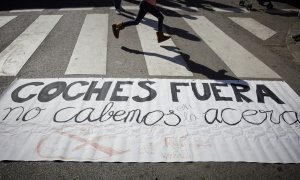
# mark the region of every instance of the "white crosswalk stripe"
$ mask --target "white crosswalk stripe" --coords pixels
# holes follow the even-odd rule
[[[234,13],[248,13],[251,12],[246,9],[247,8],[237,7],[217,7],[213,6],[210,4],[202,4],[203,7],[208,8],[216,12]]]
[[[152,23],[156,22],[154,21],[148,21],[154,18],[151,16],[146,16],[148,20],[145,23],[147,24],[141,24],[137,27],[138,33],[145,56],[145,58],[149,75],[166,76],[191,76],[193,75],[188,69],[186,64],[184,60],[178,52],[171,51],[163,48],[160,46],[176,47],[171,39],[168,40],[160,44],[157,43],[157,39],[155,31],[152,27],[157,25]]]
[[[61,15],[41,15],[16,39],[4,50],[0,54],[0,76],[16,76],[18,72],[39,46],[59,20],[61,17]]]
[[[251,11],[249,11],[245,8],[230,7],[228,8],[212,7],[211,8],[211,9],[217,12],[221,12],[234,13],[248,13]]]
[[[299,12],[300,10],[300,9],[282,9],[283,11],[292,12]]]
[[[45,9],[19,9],[17,10],[12,10],[9,12],[14,13],[30,12],[40,12],[44,10]]]
[[[223,61],[234,74],[239,78],[259,78],[263,79],[268,78],[281,78],[279,75],[266,65],[253,54],[226,34],[204,16],[194,16],[198,19],[192,19],[184,18],[185,21],[194,31],[216,55],[217,60]],[[62,74],[69,75],[73,74],[102,75],[107,75],[107,71],[106,66],[109,61],[114,61],[114,59],[107,56],[109,44],[108,33],[111,29],[108,22],[108,14],[87,14],[83,23],[77,39],[72,46],[73,51],[68,58],[70,62],[65,61],[66,70]],[[156,27],[156,19],[148,14],[141,24],[135,27],[138,33],[129,38],[139,38],[145,62],[145,68],[150,76],[180,76],[185,77],[194,75],[189,69],[179,50],[174,43],[172,38],[162,43],[157,44]],[[0,54],[0,76],[16,76],[23,66],[38,48],[59,21],[62,15],[41,15],[5,49]],[[270,29],[250,18],[231,17],[230,19],[258,37],[262,39],[266,39],[277,33]],[[0,16],[0,27],[17,17],[15,16]]]
[[[62,8],[58,10],[61,11],[80,11],[85,10],[90,11],[94,9],[93,7],[83,7],[85,8],[80,7],[77,7],[73,8]]]
[[[101,74],[105,75],[106,73],[107,46],[108,22],[108,14],[88,14],[86,17],[77,42],[65,74]]]
[[[260,23],[252,18],[246,18],[234,17],[230,17],[231,20],[245,29],[250,32],[257,37],[263,40],[267,40],[268,39],[277,33],[268,27]]]
[[[272,70],[252,54],[231,38],[211,22],[207,18],[203,16],[197,16],[197,20],[192,20],[184,18],[185,20],[192,28],[205,42],[225,63],[233,72],[237,77],[248,78],[259,78],[263,77],[268,78],[280,78],[280,76]]]
[[[170,10],[175,11],[193,11],[195,12],[200,10],[196,7],[188,7],[184,6],[178,7],[172,7],[160,5],[157,6],[159,7]],[[122,6],[123,9],[130,10],[139,10],[139,6]],[[110,7],[111,10],[115,10],[115,7]]]
[[[122,6],[123,9],[130,10],[139,10],[139,6]],[[115,7],[111,7],[108,9],[112,10],[115,10]]]
[[[18,16],[0,16],[0,28],[6,24],[10,21],[17,17]]]
[[[216,12],[220,12],[235,13],[250,13],[250,11],[245,8],[237,7],[215,7],[209,4],[202,4],[203,6],[212,10]],[[187,6],[174,7],[159,5],[157,6],[159,7],[170,10],[175,11],[188,11],[197,12],[200,10],[196,7],[185,7]],[[139,6],[122,6],[124,9],[129,10],[139,10]],[[110,7],[111,11],[112,10],[116,9],[114,7]]]

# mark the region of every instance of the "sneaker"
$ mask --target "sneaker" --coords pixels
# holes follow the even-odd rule
[[[170,36],[168,36],[164,35],[164,33],[160,31],[159,31],[155,33],[158,35],[157,36],[157,40],[159,44],[160,43],[169,39],[170,38],[172,37]]]
[[[119,10],[122,12],[125,12],[125,9],[122,7],[121,6]]]
[[[121,9],[116,9],[115,11],[117,15],[120,15],[121,13]]]
[[[113,24],[112,27],[113,33],[116,39],[120,38],[119,37],[119,29],[118,29],[116,24]]]

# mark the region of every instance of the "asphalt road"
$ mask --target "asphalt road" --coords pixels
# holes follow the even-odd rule
[[[231,0],[173,1],[158,1],[160,5],[169,6],[177,6],[181,4],[198,7],[200,11],[187,10],[177,11],[162,9],[165,16],[166,31],[172,35],[172,39],[178,48],[180,46],[180,53],[190,65],[198,66],[192,70],[195,79],[216,79],[220,78],[218,71],[225,70],[228,77],[235,77],[234,73],[223,62],[218,60],[218,56],[203,43],[184,21],[181,17],[190,18],[201,15],[205,16],[240,44],[255,55],[283,78],[296,93],[300,95],[300,60],[295,52],[299,46],[291,40],[291,30],[294,32],[299,23],[296,12],[287,13],[279,10],[284,9],[300,9],[294,4],[289,4],[285,2],[273,2],[275,10],[268,10],[254,2],[254,10],[249,13],[234,13],[214,12],[207,8],[207,4],[219,7],[238,7],[238,2]],[[234,162],[200,162],[178,163],[92,163],[86,162],[82,163],[76,162],[0,162],[0,179],[160,179],[286,179],[300,179],[300,164],[277,164]],[[0,94],[4,91],[15,78],[37,78],[86,77],[86,75],[65,75],[64,73],[75,45],[83,20],[87,14],[96,13],[109,13],[109,26],[113,23],[132,18],[133,14],[116,15],[114,11],[109,9],[113,3],[109,1],[82,1],[44,1],[27,3],[12,1],[7,5],[0,8],[0,16],[14,15],[18,16],[12,24],[0,28],[0,53],[40,15],[63,15],[63,17],[42,43],[39,48],[31,57],[16,76],[0,77]],[[154,78],[147,74],[147,70],[139,40],[133,36],[137,33],[135,28],[129,28],[120,35],[124,38],[117,40],[113,37],[112,32],[108,32],[108,58],[106,75],[89,75],[88,77],[139,78]],[[251,17],[261,22],[277,32],[273,37],[263,41],[245,31],[236,27],[233,23],[229,21],[227,17]],[[65,7],[96,7],[91,11],[57,11]],[[40,8],[46,10],[34,12],[10,12],[10,10]],[[135,5],[139,3],[133,0],[123,1],[123,5]],[[128,10],[134,14],[138,11]],[[201,61],[208,58],[210,61]],[[155,76],[159,78],[170,78]]]

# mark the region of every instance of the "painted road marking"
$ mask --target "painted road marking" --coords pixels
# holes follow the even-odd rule
[[[190,7],[186,6],[176,7],[172,7],[159,5],[158,7],[159,7],[170,10],[175,11],[179,11],[177,10],[182,11],[199,11],[197,7]]]
[[[300,10],[300,9],[282,9],[283,11],[292,12],[299,12]]]
[[[148,71],[149,75],[166,76],[193,76],[193,74],[189,71],[187,66],[185,62],[180,53],[176,51],[176,47],[171,39],[168,40],[162,43],[157,43],[156,30],[151,27],[156,27],[156,20],[154,20],[154,17],[149,15],[144,22],[137,26],[138,33],[143,51]]]
[[[184,19],[200,37],[225,63],[232,71],[237,77],[244,78],[280,78],[280,76],[272,70],[252,54],[231,38],[211,22],[207,18],[203,16],[196,16],[198,20],[192,20],[185,18]]]
[[[0,16],[0,28],[6,24],[13,19],[17,17],[18,16]]]
[[[39,46],[53,28],[58,22],[62,15],[41,15],[17,38],[5,49],[0,53],[0,76],[16,76],[22,67],[27,61]]]
[[[237,13],[249,13],[249,11],[244,8],[224,8],[212,7],[213,10],[217,12],[222,12]]]
[[[88,14],[86,17],[80,33],[72,55],[68,66],[65,74],[101,74],[105,75],[106,73],[107,46],[108,26],[108,14]]]
[[[188,7],[184,6],[178,7],[171,7],[159,5],[157,6],[159,7],[170,10],[175,11],[199,11],[197,7]],[[121,7],[127,10],[139,10],[139,6],[123,6]],[[115,7],[110,7],[110,10],[115,10]]]
[[[139,6],[122,6],[123,9],[130,10],[139,10]],[[115,10],[115,7],[111,7],[108,9],[112,10]]]
[[[94,8],[93,7],[89,7],[83,8],[75,7],[77,8],[62,8],[58,10],[61,11],[74,11],[87,10],[93,10]]]
[[[297,15],[300,19],[300,9],[282,9],[285,11],[289,13],[296,13],[299,15]]]
[[[230,7],[215,7],[209,4],[203,4],[204,7],[212,9],[213,11],[220,12],[236,13],[248,13],[251,12],[246,9],[246,8]]]
[[[14,10],[8,11],[12,13],[21,12],[40,12],[44,10],[45,9],[20,9],[18,10]]]
[[[245,29],[250,32],[257,37],[263,40],[266,40],[276,34],[277,33],[268,27],[260,23],[252,18],[246,18],[234,17],[230,17],[228,18]]]
[[[300,15],[300,9],[276,9],[272,8],[274,9],[267,9],[267,12],[273,13],[284,14],[294,14],[294,13],[298,14],[299,17]]]

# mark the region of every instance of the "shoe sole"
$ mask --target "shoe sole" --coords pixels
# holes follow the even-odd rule
[[[164,39],[160,41],[157,42],[159,43],[163,42],[171,38],[171,37],[166,38],[168,39]]]
[[[119,37],[119,33],[117,29],[116,30],[116,26],[114,23],[112,26],[112,30],[115,38],[118,39]]]

